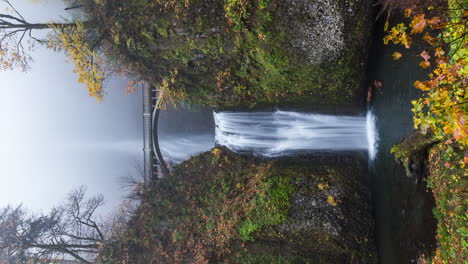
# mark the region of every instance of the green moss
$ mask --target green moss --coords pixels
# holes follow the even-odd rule
[[[239,230],[241,237],[244,241],[254,241],[252,234],[261,230],[262,227],[270,225],[277,225],[283,223],[288,218],[288,210],[290,206],[290,197],[296,188],[291,182],[291,178],[283,176],[274,176],[259,185],[257,195],[254,197],[253,202],[254,206],[247,216],[249,218],[241,222]]]

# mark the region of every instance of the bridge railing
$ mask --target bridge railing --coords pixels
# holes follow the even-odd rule
[[[144,144],[143,148],[144,156],[144,179],[145,183],[149,182],[153,175],[154,157],[153,153],[152,130],[152,123],[153,121],[152,114],[153,113],[152,104],[151,87],[147,84],[143,84],[142,91],[143,89],[143,136]]]
[[[145,182],[149,182],[152,179],[160,179],[169,174],[169,171],[160,151],[159,146],[157,128],[158,130],[158,120],[160,109],[158,109],[163,93],[163,92],[147,84],[143,84],[143,111],[144,149],[143,147],[144,155],[144,172]]]

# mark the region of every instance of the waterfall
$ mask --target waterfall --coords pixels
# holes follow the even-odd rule
[[[162,154],[166,161],[170,161],[176,164],[183,162],[191,157],[203,152],[208,151],[214,147],[215,143],[212,134],[197,134],[193,135],[189,134],[174,134],[172,135],[165,135],[161,137],[162,139],[159,144]]]
[[[263,156],[271,157],[317,151],[368,150],[371,160],[375,155],[375,135],[374,118],[370,112],[365,116],[342,116],[282,111],[278,110],[273,112],[224,112],[214,113],[215,125],[216,125],[215,136],[216,143],[237,152],[251,152]]]

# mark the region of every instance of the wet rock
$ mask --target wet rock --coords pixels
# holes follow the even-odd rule
[[[344,19],[340,11],[337,1],[329,0],[319,0],[315,1],[303,0],[286,0],[285,7],[282,11],[282,15],[286,26],[289,30],[290,34],[290,46],[297,54],[304,54],[303,60],[308,63],[317,64],[335,59],[340,56],[345,46],[344,35]]]
[[[369,14],[369,1],[363,0],[345,0],[341,1],[331,0],[286,0],[283,3],[278,16],[281,24],[287,29],[288,35],[288,46],[295,60],[304,64],[320,64],[334,61],[342,57],[344,53],[348,51],[349,47],[363,41],[361,36],[366,30],[363,22]]]

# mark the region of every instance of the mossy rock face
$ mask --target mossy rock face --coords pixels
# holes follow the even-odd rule
[[[104,246],[101,258],[109,261],[104,263],[145,263],[231,263],[240,264],[347,263],[376,263],[376,252],[373,236],[373,224],[366,180],[367,172],[365,155],[347,154],[284,158],[272,160],[239,155],[225,148],[218,147],[184,162],[175,167],[170,176],[162,180],[155,181],[144,191],[142,202],[121,239]],[[127,256],[118,260],[115,256]]]
[[[247,244],[249,254],[260,258],[273,257],[280,257],[289,259],[285,263],[376,263],[376,248],[374,243],[373,232],[374,225],[371,212],[369,191],[366,182],[367,169],[366,162],[355,155],[351,154],[338,157],[327,156],[306,158],[286,159],[275,163],[284,170],[290,170],[293,181],[297,188],[290,198],[290,207],[287,220],[279,225],[266,227],[260,232],[256,234],[254,242]]]
[[[282,2],[278,12],[276,21],[283,26],[287,30],[288,34],[287,44],[289,49],[294,57],[295,61],[304,64],[319,64],[333,61],[339,58],[343,53],[348,45],[346,37],[346,30],[352,28],[345,25],[346,17],[348,20],[357,19],[351,15],[355,14],[360,5],[359,1],[315,0],[317,1],[303,0],[287,0]],[[353,29],[350,33],[355,33]]]
[[[277,106],[298,108],[305,104],[326,105],[334,105],[342,107],[360,107],[364,102],[364,87],[363,82],[365,78],[365,68],[367,57],[366,49],[370,31],[371,3],[367,0],[319,0],[315,1],[305,0],[289,0],[280,2],[276,11],[274,26],[276,32],[286,32],[286,36],[282,45],[290,58],[288,71],[285,72],[286,79],[290,81],[288,87],[291,91],[273,104]]]
[[[366,180],[367,172],[364,155],[351,154],[329,156],[299,157],[268,160],[247,156],[240,156],[225,148],[216,148],[177,165],[166,179],[156,182],[144,192],[144,197],[122,240],[109,245],[110,249],[105,247],[102,252],[118,252],[136,263],[244,263],[292,263],[361,263],[370,264],[375,263],[376,257],[373,235],[373,224]],[[103,256],[114,264],[121,263],[110,256]],[[139,248],[137,252],[131,248]]]
[[[98,16],[106,21],[115,21],[102,29],[108,36],[111,57],[117,57],[149,82],[167,91],[166,95],[196,104],[206,105],[219,109],[249,109],[268,106],[293,107],[308,104],[360,105],[363,101],[363,80],[366,56],[365,49],[368,36],[371,0],[252,0],[232,1],[214,0],[202,1],[196,0],[174,1],[174,5],[165,6],[158,1],[142,4],[146,1],[129,0],[124,2],[112,2],[107,12]],[[137,19],[133,14],[139,14]]]

